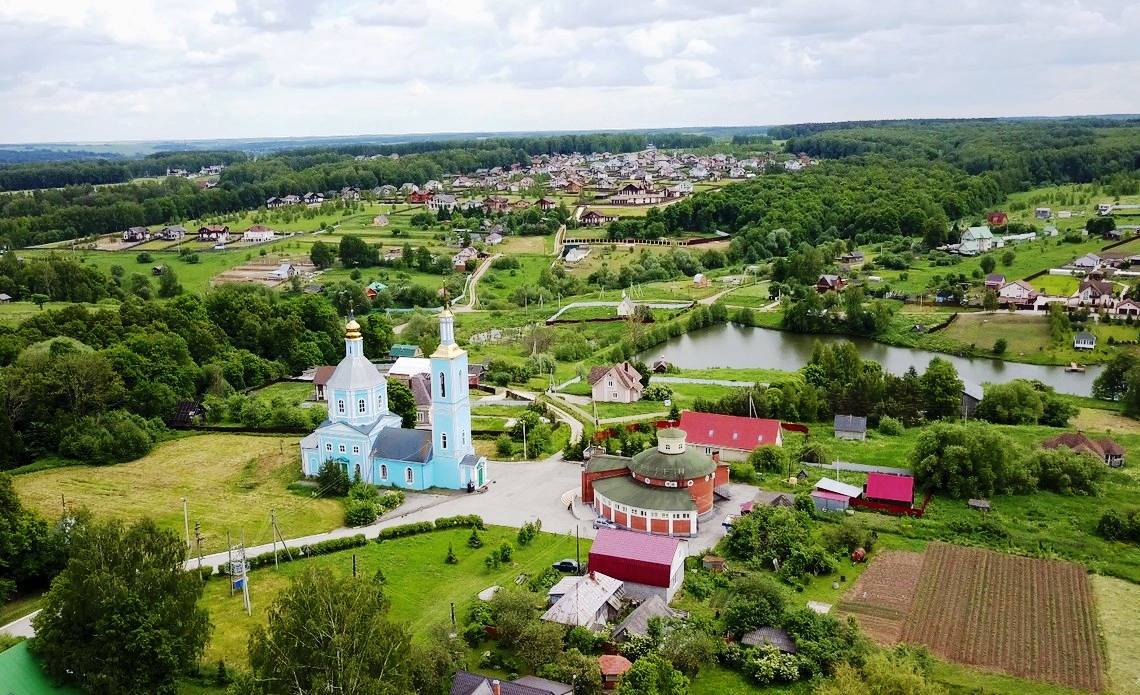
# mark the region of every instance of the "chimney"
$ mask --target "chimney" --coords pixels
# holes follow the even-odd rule
[[[501,685],[499,679],[495,679],[491,681],[491,689],[494,695],[501,695]]]

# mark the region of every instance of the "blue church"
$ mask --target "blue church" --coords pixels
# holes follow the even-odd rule
[[[387,382],[376,367],[363,355],[363,341],[358,323],[351,316],[346,326],[345,355],[326,384],[326,398],[329,405],[328,419],[301,441],[302,470],[306,476],[316,476],[322,464],[330,459],[340,462],[349,474],[371,484],[421,490],[433,487],[457,489],[483,486],[486,481],[486,460],[475,453],[471,435],[471,410],[469,394],[467,353],[456,344],[454,336],[454,317],[448,307],[439,315],[440,345],[431,356],[431,431],[401,428],[401,417],[389,410]]]

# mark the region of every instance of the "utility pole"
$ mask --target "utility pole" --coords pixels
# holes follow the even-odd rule
[[[357,557],[355,553],[353,553],[352,558],[352,577],[355,578],[357,577]]]
[[[275,510],[271,508],[271,524],[273,528],[272,536],[273,552],[275,566],[275,570],[279,568],[277,549],[276,519],[275,514]]]
[[[242,585],[244,604],[247,615],[252,615],[249,587],[248,568],[245,543],[244,529],[243,527],[241,539]]]
[[[188,553],[192,545],[191,544],[189,531],[188,514],[188,498],[183,495],[182,500],[184,516],[185,542]]]
[[[524,419],[521,424],[522,424],[523,435],[524,453],[524,460],[528,459],[527,445],[526,430],[526,423]]]
[[[277,566],[276,545],[277,541],[279,540],[283,550],[286,554],[289,560],[292,561],[291,552],[282,533],[280,531],[276,519],[275,510],[271,510],[271,519],[272,531],[274,539],[275,567]]]
[[[202,558],[201,543],[202,539],[200,522],[195,521],[195,538],[197,549],[197,567],[200,578],[202,577]]]
[[[227,528],[227,574],[229,578],[230,596],[233,597],[233,588],[234,584],[233,579],[234,574],[233,555],[233,549],[230,532]]]

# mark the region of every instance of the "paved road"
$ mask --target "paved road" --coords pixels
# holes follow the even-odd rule
[[[0,634],[10,635],[8,636],[30,638],[34,636],[35,632],[32,626],[32,620],[40,611],[38,610],[23,617],[3,626],[0,626]]]

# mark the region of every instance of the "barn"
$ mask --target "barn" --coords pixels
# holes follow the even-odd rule
[[[824,511],[846,511],[853,500],[858,498],[863,493],[860,488],[853,485],[847,484],[825,477],[817,481],[815,488],[810,495],[817,510]]]
[[[681,586],[684,576],[684,562],[686,554],[686,544],[674,537],[603,528],[599,530],[589,552],[589,570],[599,572],[624,582],[624,593],[628,596],[645,599],[656,594],[669,603]]]
[[[886,511],[896,511],[901,512],[909,509],[913,506],[914,488],[914,480],[912,476],[877,472],[871,472],[864,487],[863,500],[887,507]]]

